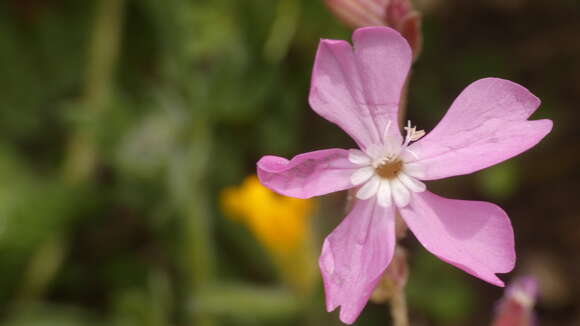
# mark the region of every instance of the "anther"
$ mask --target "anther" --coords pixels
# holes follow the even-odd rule
[[[413,141],[419,140],[421,138],[425,135],[425,131],[421,130],[417,131],[416,127],[412,127],[411,124],[410,120],[407,121],[407,126],[404,127],[407,133],[406,139],[406,143]]]

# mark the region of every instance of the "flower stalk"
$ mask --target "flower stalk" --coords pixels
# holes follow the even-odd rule
[[[379,283],[373,292],[370,300],[375,303],[388,303],[390,308],[391,318],[394,326],[405,326],[409,325],[409,319],[405,292],[405,288],[408,278],[409,270],[407,260],[407,254],[404,248],[397,246],[395,252],[395,254],[389,266],[385,271]]]
[[[78,114],[78,120],[68,146],[68,156],[65,162],[65,179],[74,184],[84,181],[90,177],[94,171],[98,154],[97,143],[97,132],[99,119],[110,104],[111,86],[118,56],[125,3],[125,0],[104,0],[96,3],[98,7],[93,30],[93,34],[89,44],[87,69],[85,79],[85,88],[83,97],[80,101],[79,109],[85,110]]]
[[[403,289],[396,292],[393,296],[390,301],[390,310],[392,321],[394,326],[409,326],[409,322],[407,305],[405,293]]]

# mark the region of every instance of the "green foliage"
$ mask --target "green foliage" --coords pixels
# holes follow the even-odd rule
[[[430,318],[435,320],[442,325],[455,324],[463,324],[473,312],[477,301],[468,287],[465,281],[465,275],[451,266],[437,259],[423,250],[418,252],[411,267],[413,271],[409,277],[408,292],[408,296],[410,304],[423,310]]]
[[[492,167],[483,171],[478,174],[481,190],[489,197],[499,200],[503,200],[507,199],[515,194],[521,181],[520,171],[518,161],[510,161],[505,163]]]

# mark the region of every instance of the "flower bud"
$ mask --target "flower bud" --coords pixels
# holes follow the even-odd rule
[[[408,41],[413,51],[415,59],[420,52],[422,43],[421,24],[421,17],[419,13],[414,10],[410,0],[325,0],[326,4],[335,15],[344,23],[352,28],[356,28],[368,26],[387,26],[398,30]]]
[[[497,308],[495,318],[491,325],[494,326],[531,326],[535,325],[535,315],[533,311],[533,307],[535,303],[537,295],[537,281],[532,277],[520,277],[513,282],[506,291]]]

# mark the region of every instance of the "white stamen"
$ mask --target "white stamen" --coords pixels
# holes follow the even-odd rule
[[[426,134],[424,130],[420,130],[418,131],[417,132],[416,127],[412,127],[411,124],[410,120],[407,121],[407,126],[403,128],[407,131],[407,133],[405,141],[405,147],[411,141],[416,141],[423,137]]]
[[[424,130],[418,130],[420,131],[413,130],[413,133],[411,137],[411,141],[416,141],[423,137],[426,134]]]
[[[407,148],[405,150],[410,153],[416,158],[414,159],[419,159],[418,155],[413,151]]]
[[[387,140],[388,138],[388,132],[390,128],[391,124],[391,120],[388,120],[383,134],[383,140]]]

